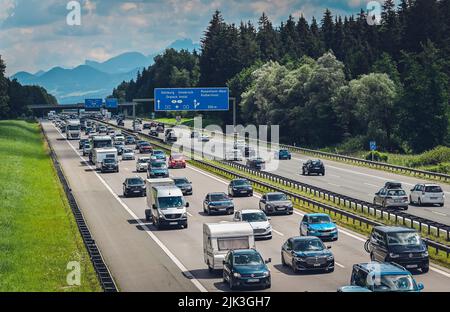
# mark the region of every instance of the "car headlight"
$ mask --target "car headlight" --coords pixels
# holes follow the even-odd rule
[[[187,218],[187,213],[186,212],[182,214],[182,218]]]
[[[428,257],[429,255],[428,251],[424,251],[426,252],[422,252],[421,255],[423,257]]]
[[[291,203],[286,206],[289,208],[293,208],[293,204]]]
[[[237,272],[233,273],[233,276],[237,278],[240,278],[241,276],[241,274]]]
[[[159,212],[159,216],[161,219],[165,219],[165,217],[163,213]]]
[[[267,271],[263,273],[264,278],[265,277],[269,277],[270,275],[270,271]]]
[[[305,259],[301,257],[295,257],[294,259],[297,261],[303,262],[304,260],[305,262]]]
[[[399,256],[399,254],[391,253],[389,253],[389,257],[392,258],[398,258]]]
[[[266,227],[266,231],[271,231],[272,228],[270,224],[269,226]]]
[[[334,260],[334,256],[332,255],[328,256],[327,257],[327,261],[331,261]]]

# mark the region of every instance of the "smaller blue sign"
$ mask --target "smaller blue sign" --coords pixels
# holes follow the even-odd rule
[[[85,99],[85,108],[102,108],[103,102],[103,100],[101,99]]]
[[[377,148],[376,141],[370,141],[370,149],[371,151],[375,151]]]
[[[114,98],[109,98],[105,99],[105,107],[107,108],[114,109],[118,108],[118,99]]]

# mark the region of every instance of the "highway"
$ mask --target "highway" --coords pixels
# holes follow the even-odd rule
[[[384,183],[388,181],[397,181],[402,183],[408,195],[411,188],[418,183],[440,183],[392,173],[360,166],[354,166],[345,163],[314,157],[310,157],[296,153],[292,153],[292,159],[279,161],[272,159],[268,159],[267,164],[267,171],[288,178],[330,191],[368,202],[373,202],[374,194],[383,187]],[[450,185],[442,183],[441,186],[446,196],[444,207],[434,206],[409,206],[408,213],[450,226]],[[309,159],[321,159],[325,166],[326,172],[326,176],[301,176],[301,169],[302,163]],[[213,137],[206,147],[209,151],[211,145],[223,143],[223,136],[218,134],[217,137]],[[190,140],[190,131],[186,130],[177,130],[177,133],[181,133],[185,143]],[[234,147],[231,139],[227,137],[225,148],[230,150]],[[131,120],[126,120],[125,126],[131,129]],[[197,152],[201,152],[201,144],[193,147]],[[252,146],[257,149],[256,145],[250,144]],[[148,133],[148,129],[142,132]],[[271,158],[273,153],[269,153]],[[245,160],[241,163],[245,164]]]
[[[135,173],[135,161],[120,161],[120,173],[99,174],[95,172],[77,150],[78,141],[66,141],[59,131],[50,122],[42,122],[43,128],[48,136],[90,229],[121,291],[229,291],[228,287],[222,283],[221,272],[210,274],[203,260],[202,235],[202,225],[207,222],[231,221],[232,216],[208,216],[203,214],[202,204],[204,196],[209,192],[227,191],[228,182],[191,166],[185,169],[170,170],[171,177],[186,177],[193,182],[194,195],[186,197],[189,204],[189,229],[157,230],[144,220],[145,198],[122,198],[122,184],[125,178],[138,175],[145,178],[146,173]],[[335,291],[339,286],[348,285],[353,264],[368,261],[369,257],[363,247],[366,237],[341,228],[339,241],[325,244],[332,246],[332,251],[335,255],[336,267],[334,273],[295,274],[288,268],[282,267],[280,257],[281,246],[289,237],[298,235],[298,227],[303,212],[297,211],[293,216],[274,216],[271,220],[274,231],[272,240],[257,241],[256,246],[264,258],[271,258],[272,287],[269,291],[297,292],[310,291]],[[416,280],[423,283],[426,291],[450,291],[450,270],[432,265],[429,273],[415,275]],[[236,210],[258,207],[259,193],[251,198],[242,198],[234,199]],[[333,172],[328,167],[328,174],[325,178],[329,177]],[[309,183],[316,178],[307,178]],[[294,158],[290,163],[297,165]]]

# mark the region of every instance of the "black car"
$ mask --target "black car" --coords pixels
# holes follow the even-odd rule
[[[79,149],[83,149],[84,145],[87,143],[89,143],[89,140],[87,139],[80,139],[79,144]]]
[[[139,140],[134,142],[136,143],[135,150],[139,150],[140,149],[140,145],[148,142],[143,140]]]
[[[113,158],[106,158],[102,161],[101,166],[101,171],[102,173],[109,172],[119,172],[119,166],[117,160]]]
[[[265,161],[261,158],[254,158],[252,159],[247,159],[247,161],[246,165],[252,169],[261,170],[265,169]]]
[[[228,195],[233,197],[242,196],[253,196],[253,188],[249,181],[245,179],[235,179],[230,182],[230,183],[228,187]]]
[[[323,162],[320,160],[308,160],[307,162],[303,164],[302,169],[302,175],[318,174],[319,175],[321,174],[323,177],[325,174],[325,168]]]
[[[427,247],[417,231],[413,229],[394,226],[378,226],[373,228],[369,239],[364,246],[370,254],[371,261],[390,262],[398,264],[404,267],[408,270],[420,269],[424,273],[429,272],[429,256]]]
[[[320,238],[308,236],[300,236],[298,237],[293,237],[288,239],[282,247],[281,252],[281,261],[283,266],[290,266],[295,273],[301,271],[314,271],[318,270],[328,272],[334,272],[334,257],[329,248],[324,245]]]
[[[123,184],[123,197],[138,196],[142,197],[146,196],[146,188],[145,181],[140,177],[135,177],[133,178],[127,178]]]
[[[192,183],[186,178],[173,178],[173,180],[176,186],[180,188],[184,196],[185,195],[192,195],[193,193]]]
[[[144,123],[143,125],[143,129],[150,129],[151,128],[151,124],[149,123]]]
[[[118,120],[117,123],[118,126],[124,126],[125,124],[124,125],[124,120],[120,119],[122,120]]]
[[[255,150],[251,147],[247,146],[245,147],[244,148],[244,157],[248,158],[250,157],[254,157],[256,154]]]
[[[208,193],[205,198],[203,202],[203,212],[209,215],[213,213],[213,212],[218,213],[224,213],[229,215],[234,214],[234,205],[232,200],[223,192],[217,193]]]

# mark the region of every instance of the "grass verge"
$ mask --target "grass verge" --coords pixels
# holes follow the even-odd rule
[[[36,291],[41,292],[89,292],[102,290],[78,229],[63,189],[57,176],[38,124],[21,121],[0,121],[0,157],[2,161],[0,168],[0,292],[24,292]],[[81,271],[80,286],[70,286],[67,282],[67,275],[73,271],[67,268],[68,264],[74,261],[79,262]]]

